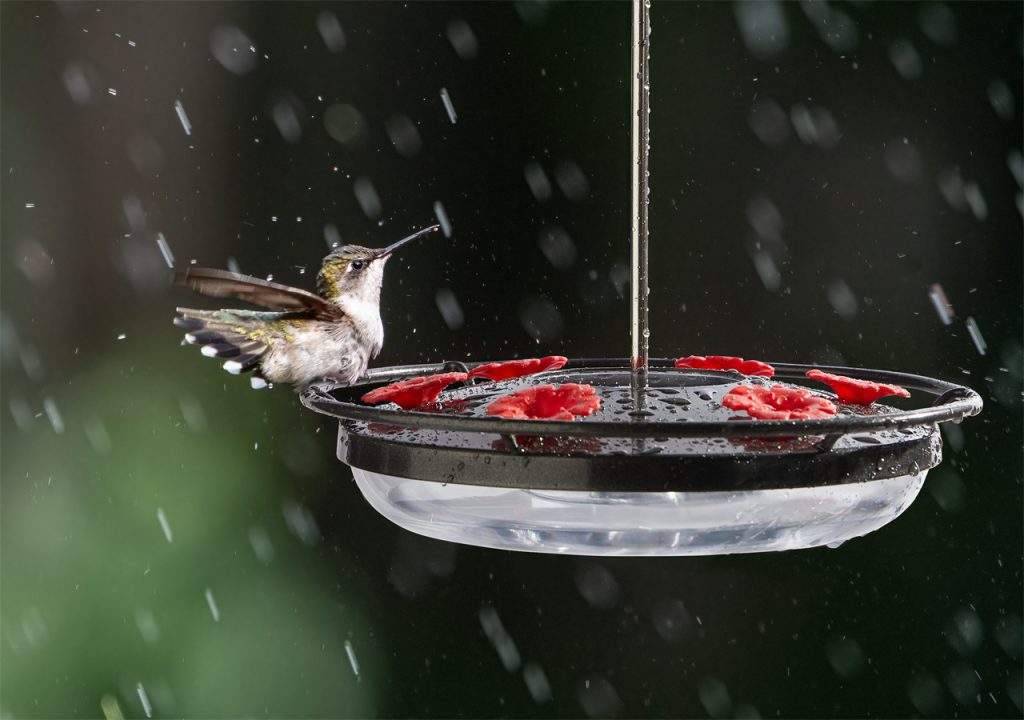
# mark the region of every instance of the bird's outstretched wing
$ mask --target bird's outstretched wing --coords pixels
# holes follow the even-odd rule
[[[205,295],[216,297],[234,297],[273,310],[310,313],[314,319],[337,320],[345,315],[339,307],[319,296],[304,290],[224,270],[190,266],[175,273],[175,282],[193,289]]]

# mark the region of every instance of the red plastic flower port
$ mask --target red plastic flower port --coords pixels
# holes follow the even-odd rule
[[[827,399],[816,396],[807,390],[774,385],[772,388],[744,386],[736,386],[721,401],[723,406],[736,410],[744,410],[751,418],[773,420],[806,419],[817,419],[834,415],[837,411],[835,405]]]
[[[534,358],[492,363],[481,365],[470,370],[469,378],[485,378],[496,381],[503,380],[560,368],[566,364],[568,358],[561,356],[549,356],[541,358]]]
[[[361,397],[364,402],[374,404],[387,401],[394,402],[404,409],[411,409],[435,400],[443,389],[452,383],[467,380],[467,373],[451,372],[405,380],[372,390]]]
[[[772,377],[776,372],[770,364],[754,360],[744,360],[743,358],[727,356],[690,356],[684,358],[680,358],[675,361],[675,368],[685,368],[723,370],[736,370],[742,374],[755,376]]]
[[[841,402],[868,405],[882,397],[891,396],[910,397],[910,393],[905,388],[895,385],[885,384],[826,373],[815,368],[804,373],[809,378],[827,384],[836,394]]]
[[[524,389],[513,394],[500,397],[489,404],[487,408],[487,414],[517,419],[540,419],[573,420],[576,415],[583,416],[591,414],[600,408],[600,398],[592,386],[570,383],[559,386],[548,384]]]

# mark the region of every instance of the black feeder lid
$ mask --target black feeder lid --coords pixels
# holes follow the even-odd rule
[[[982,408],[981,398],[971,389],[924,376],[876,370],[772,362],[777,374],[771,379],[718,371],[675,369],[671,359],[652,359],[642,410],[635,410],[628,359],[586,359],[570,361],[561,369],[503,381],[449,387],[434,405],[408,412],[390,404],[370,406],[359,399],[372,388],[403,379],[464,368],[462,362],[388,367],[370,371],[365,382],[352,386],[318,382],[300,395],[305,406],[340,420],[338,458],[351,466],[386,475],[437,482],[537,490],[569,490],[595,492],[703,492],[827,486],[915,474],[935,466],[941,461],[941,440],[935,424],[977,414]],[[808,388],[827,398],[834,395],[810,384],[803,374],[810,369],[902,386],[913,392],[935,396],[930,405],[902,410],[878,402],[868,406],[837,403],[838,414],[825,419],[772,421],[740,418],[720,404],[721,397],[736,385],[783,385]],[[494,398],[543,383],[577,383],[593,385],[602,399],[602,409],[590,416],[571,421],[505,419],[486,415],[486,407]],[[801,380],[799,386],[783,380]]]

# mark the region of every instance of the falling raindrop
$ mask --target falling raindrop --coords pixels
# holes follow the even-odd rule
[[[618,584],[613,575],[604,566],[590,562],[580,566],[575,575],[575,582],[578,590],[585,601],[593,607],[603,610],[608,610],[615,606],[618,602],[620,594]]]
[[[661,600],[655,603],[651,612],[651,622],[658,635],[664,640],[670,643],[678,643],[688,639],[693,633],[693,620],[682,601],[675,599],[671,600]]]
[[[21,242],[17,250],[17,267],[28,280],[34,284],[39,285],[46,285],[52,280],[54,272],[54,262],[53,258],[43,245],[33,238],[29,238]]]
[[[757,138],[766,145],[773,147],[781,145],[789,139],[790,133],[790,124],[786,113],[780,105],[770,98],[763,97],[755,101],[748,116],[748,123]]]
[[[258,55],[251,39],[238,27],[231,25],[219,25],[212,30],[209,39],[209,47],[215,59],[228,71],[237,75],[243,75],[254,69],[258,60]]]
[[[325,45],[329,52],[337,54],[342,51],[346,45],[346,37],[340,22],[335,14],[326,10],[319,13],[316,20],[317,28]]]
[[[140,133],[133,133],[126,144],[128,155],[137,172],[144,175],[157,175],[162,168],[163,155],[161,147],[151,136]]]
[[[205,412],[199,400],[191,396],[184,396],[179,399],[179,406],[184,420],[187,426],[194,432],[201,433],[207,429],[208,424]]]
[[[987,345],[975,320],[973,317],[967,317],[966,322],[966,327],[971,338],[977,350],[980,355],[985,355],[987,350]]]
[[[295,108],[292,103],[285,100],[281,100],[274,103],[271,110],[271,116],[275,125],[282,137],[285,141],[292,144],[296,143],[301,139],[302,131],[300,120]]]
[[[21,396],[12,396],[8,403],[8,409],[16,425],[19,430],[26,430],[32,423],[34,419],[32,412],[27,402]]]
[[[941,172],[938,176],[937,181],[940,192],[951,207],[959,211],[967,207],[965,195],[965,185],[958,169],[954,168]]]
[[[548,261],[556,268],[560,270],[567,270],[573,266],[577,258],[577,250],[571,238],[564,229],[556,225],[549,225],[542,229],[538,238],[538,243],[542,252]]]
[[[452,101],[446,88],[442,87],[440,92],[440,96],[445,110],[449,118],[450,122],[454,125],[457,121],[457,115]]]
[[[341,245],[341,237],[337,226],[332,223],[327,223],[324,227],[323,233],[325,241],[329,249],[333,250]]]
[[[475,58],[479,50],[478,42],[475,35],[467,22],[462,18],[454,18],[448,23],[446,31],[447,36],[454,50],[460,59],[467,60]]]
[[[344,644],[346,654],[354,676],[358,679],[360,678],[360,671],[359,664],[352,645],[350,641],[346,640]]]
[[[965,183],[963,188],[964,198],[973,215],[979,220],[986,220],[988,213],[988,206],[976,182]]]
[[[137,694],[142,705],[145,714],[147,718],[152,718],[152,707],[150,701],[143,685],[140,681],[136,687]]]
[[[1008,84],[1003,79],[995,79],[988,84],[987,91],[988,97],[991,104],[997,115],[1004,120],[1009,121],[1013,120],[1015,111],[1015,101],[1013,93]]]
[[[830,282],[827,287],[827,294],[830,303],[837,313],[845,320],[852,320],[857,316],[859,305],[857,299],[847,283],[841,279],[837,279]]]
[[[422,147],[422,141],[419,133],[413,121],[405,115],[393,115],[386,120],[385,129],[388,136],[398,153],[404,157],[410,158],[418,154]]]
[[[781,286],[782,277],[777,265],[771,254],[761,249],[755,248],[751,248],[749,252],[757,274],[763,285],[768,292],[777,292]]]
[[[64,430],[64,422],[58,407],[52,396],[46,396],[43,401],[44,412],[49,420],[54,431],[58,434],[63,434]]]
[[[1019,186],[1024,186],[1024,156],[1019,149],[1015,148],[1009,151],[1007,155],[1007,165],[1018,185]]]
[[[932,2],[921,6],[918,15],[918,21],[922,31],[931,41],[937,45],[948,47],[954,45],[957,40],[956,18],[952,10],[944,3]]]
[[[922,671],[911,678],[907,685],[906,690],[907,697],[918,712],[927,715],[935,715],[942,709],[944,702],[942,685],[928,671]]]
[[[839,677],[846,680],[851,680],[859,677],[862,673],[866,664],[866,657],[860,645],[857,641],[847,637],[836,637],[829,640],[826,646],[826,655],[831,666]]]
[[[726,686],[722,681],[712,677],[706,677],[699,682],[698,689],[698,697],[706,712],[713,718],[722,718],[727,716],[732,709],[732,702]]]
[[[630,279],[630,269],[625,263],[619,262],[615,262],[611,267],[609,271],[609,278],[615,289],[618,298],[621,299],[625,297],[625,290]]]
[[[522,326],[530,336],[540,342],[549,342],[557,340],[562,336],[564,325],[562,315],[558,309],[550,300],[539,295],[530,295],[522,300],[519,307],[519,318]]]
[[[534,161],[529,161],[524,168],[524,176],[527,183],[534,198],[542,202],[550,199],[552,192],[552,186],[541,165]]]
[[[930,286],[928,295],[943,325],[950,325],[955,316],[955,312],[945,293],[943,288],[940,284],[936,283]]]
[[[497,612],[492,606],[482,606],[479,611],[478,615],[480,623],[485,635],[494,647],[505,670],[512,673],[520,669],[521,662],[520,654],[514,642],[505,629]]]
[[[162,507],[157,509],[157,518],[161,528],[168,543],[173,543],[173,534],[165,513]]]
[[[371,219],[377,219],[380,215],[382,210],[380,198],[372,182],[367,177],[360,177],[355,179],[353,186],[353,191],[360,207],[366,216]]]
[[[774,0],[745,0],[735,4],[735,14],[743,42],[754,57],[764,60],[776,57],[784,51],[788,42],[788,28],[782,4]]]
[[[949,644],[961,655],[970,655],[980,646],[984,636],[984,630],[982,622],[976,611],[971,607],[961,607],[946,624],[944,633]]]
[[[151,611],[139,610],[135,614],[135,620],[141,636],[146,643],[152,645],[158,642],[160,637],[159,627]]]
[[[63,78],[65,86],[73,102],[79,105],[85,105],[91,100],[92,94],[92,89],[85,70],[81,65],[73,63],[66,66],[63,73]]]
[[[465,317],[462,309],[454,293],[448,288],[440,288],[435,295],[435,302],[442,317],[447,326],[452,330],[458,330],[464,325]]]
[[[214,622],[219,622],[220,616],[219,609],[211,589],[206,587],[205,594],[205,598],[210,612]]]
[[[614,686],[604,677],[597,676],[586,679],[578,686],[577,693],[578,702],[588,717],[593,718],[613,718],[621,711],[623,703]]]
[[[809,110],[806,106],[798,103],[793,106],[790,110],[790,119],[799,139],[806,144],[815,144],[818,139],[817,127]]]
[[[835,8],[824,2],[808,2],[801,3],[801,7],[814,25],[821,39],[835,51],[841,53],[851,50],[856,46],[858,37],[857,27],[853,19],[843,11]]]
[[[923,62],[917,50],[909,40],[899,39],[889,46],[889,54],[890,60],[898,72],[904,79],[913,80],[920,78],[923,71]]]
[[[433,205],[433,210],[443,233],[447,237],[451,237],[452,233],[452,225],[448,215],[443,205],[440,201],[435,201]]]
[[[893,176],[900,181],[909,183],[918,180],[921,175],[921,163],[919,155],[915,147],[904,137],[902,140],[893,140],[886,144],[884,154],[884,159],[886,167]]]
[[[287,526],[292,533],[308,546],[314,546],[320,542],[321,534],[315,519],[309,509],[304,505],[292,499],[287,499],[282,504],[282,512]]]
[[[577,163],[567,159],[556,164],[554,171],[555,178],[559,188],[568,199],[575,202],[581,202],[589,196],[590,191],[588,179]]]
[[[336,103],[329,106],[324,112],[323,123],[328,134],[336,141],[342,144],[351,144],[357,141],[362,134],[365,123],[362,116],[358,110],[350,105],[342,103]]]
[[[773,201],[761,194],[751,199],[746,208],[747,219],[759,238],[768,242],[773,245],[784,247],[781,234],[784,226],[784,221],[780,212]]]
[[[546,675],[540,665],[531,661],[526,663],[523,667],[523,678],[532,699],[538,704],[543,704],[550,701],[553,697],[551,687]]]
[[[1015,660],[1020,657],[1024,648],[1024,632],[1022,632],[1022,622],[1019,616],[1011,613],[1000,617],[993,623],[992,632],[995,641],[1008,657]]]
[[[182,103],[180,99],[176,99],[174,103],[174,110],[184,131],[187,136],[190,136],[192,132],[192,126]]]
[[[257,525],[251,527],[248,532],[248,539],[255,555],[262,564],[268,565],[273,561],[275,554],[274,548],[270,538],[267,532],[262,526]]]
[[[163,233],[159,231],[156,236],[156,242],[165,262],[169,268],[174,268],[174,257]]]
[[[138,232],[144,229],[146,224],[146,217],[142,202],[138,196],[134,194],[126,194],[122,199],[122,209],[129,226],[133,232]]]

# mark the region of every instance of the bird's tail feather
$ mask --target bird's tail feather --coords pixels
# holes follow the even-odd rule
[[[174,324],[186,331],[183,344],[198,345],[204,356],[226,359],[223,368],[234,375],[259,369],[260,360],[270,347],[259,338],[266,337],[263,329],[267,323],[279,319],[283,313],[277,312],[259,312],[243,310],[199,310],[177,307]]]

